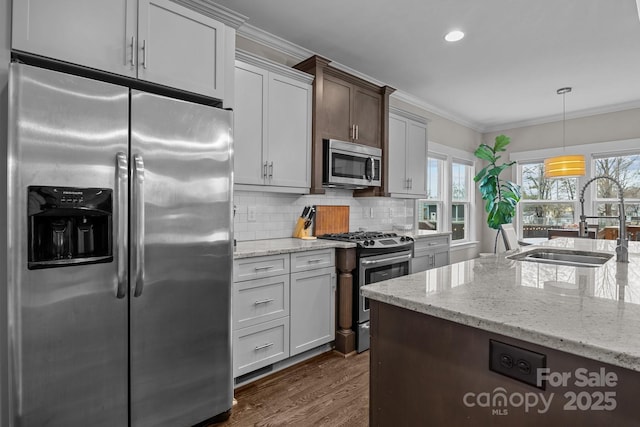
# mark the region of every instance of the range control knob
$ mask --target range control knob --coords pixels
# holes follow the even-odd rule
[[[400,239],[400,241],[404,241],[408,239],[405,238],[405,236],[401,236]]]
[[[370,245],[374,245],[375,243],[375,241],[374,240],[370,240],[369,243]]]
[[[368,246],[369,245],[369,241],[365,240],[363,243],[364,246]]]

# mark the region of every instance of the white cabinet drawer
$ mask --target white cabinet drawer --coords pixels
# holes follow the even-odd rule
[[[448,246],[449,244],[449,236],[441,236],[443,237],[425,238],[417,238],[414,243],[414,249],[423,248],[431,248],[437,246],[443,245]]]
[[[289,317],[283,318],[234,331],[233,346],[233,368],[234,372],[233,376],[237,377],[289,357]]]
[[[233,308],[234,330],[243,328],[255,325],[259,323],[269,321],[289,315],[289,307],[290,275],[280,275],[274,277],[234,283],[233,288]]]
[[[322,250],[318,250],[293,253],[291,255],[291,273],[327,267],[333,267],[335,264],[335,249],[324,249]]]
[[[434,250],[438,251],[443,249],[448,250],[449,244],[449,236],[442,236],[444,237],[428,238],[424,238],[416,239],[414,243],[414,257],[420,257],[432,252]]]
[[[289,274],[290,264],[289,254],[280,254],[278,255],[273,255],[260,257],[244,258],[234,260],[234,282],[270,277],[283,274]]]

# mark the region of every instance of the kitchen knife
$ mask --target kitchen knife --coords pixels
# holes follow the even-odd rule
[[[305,218],[309,212],[310,208],[311,210],[310,206],[305,206],[301,215],[301,218]]]
[[[311,208],[311,210],[308,216],[308,218],[305,222],[304,227],[305,230],[309,228],[315,215],[315,208]]]

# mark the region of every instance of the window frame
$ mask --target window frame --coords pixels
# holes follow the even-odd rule
[[[465,243],[470,241],[471,221],[470,215],[471,213],[471,200],[474,198],[470,196],[474,194],[473,177],[475,173],[473,162],[455,157],[451,157],[448,170],[450,174],[450,184],[451,194],[449,200],[449,208],[450,212],[448,217],[449,229],[452,233],[451,242],[460,243]],[[453,199],[453,173],[454,165],[461,165],[467,168],[465,176],[466,183],[465,184],[465,199]],[[462,205],[464,218],[463,220],[464,228],[463,239],[454,239],[453,232],[453,217],[454,205]]]
[[[415,199],[414,229],[418,230],[419,215],[418,211],[420,204],[426,201],[436,204],[440,214],[438,220],[438,232],[452,233],[452,206],[453,202],[466,205],[465,218],[465,239],[451,240],[451,247],[460,246],[472,243],[478,243],[476,237],[477,228],[475,210],[477,192],[473,180],[477,167],[477,160],[472,153],[466,151],[429,141],[427,158],[441,160],[442,167],[439,174],[440,180],[440,197],[436,199]],[[455,162],[469,166],[467,201],[452,201],[452,164]]]
[[[591,212],[596,213],[598,212],[598,205],[603,204],[610,204],[617,205],[620,197],[610,198],[604,198],[598,197],[597,188],[597,181],[592,183],[588,189],[588,191],[591,201]],[[596,168],[596,164],[598,160],[607,158],[633,156],[640,156],[640,149],[637,150],[618,152],[593,153],[591,157],[591,166],[595,176]],[[625,207],[631,204],[636,205],[640,205],[640,197],[632,198],[627,195],[624,196]],[[612,222],[618,225],[616,220],[604,220],[604,222],[608,223]],[[603,220],[598,220],[598,224],[599,226],[603,225]],[[632,219],[628,217],[626,219],[628,223]]]
[[[593,159],[598,158],[639,154],[640,138],[591,143],[587,144],[574,145],[569,148],[549,148],[525,151],[509,154],[509,161],[516,161],[518,166],[516,176],[513,177],[514,181],[521,185],[521,177],[520,164],[543,162],[545,158],[562,155],[567,153],[584,155],[587,160],[586,165],[586,176],[578,178],[576,189],[578,199],[576,213],[579,221],[580,209],[580,204],[579,199],[580,193],[587,181],[593,177],[595,169]],[[596,208],[594,203],[595,195],[595,185],[591,184],[584,195],[585,215],[592,215]],[[522,200],[518,205],[517,213],[514,224],[517,228],[519,235],[523,236]],[[632,203],[637,199],[629,199]]]

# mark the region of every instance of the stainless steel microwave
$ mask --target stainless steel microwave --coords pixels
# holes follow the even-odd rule
[[[327,187],[357,189],[369,187],[377,187],[381,186],[381,158],[382,150],[378,148],[353,143],[330,139],[323,139],[323,186]]]

